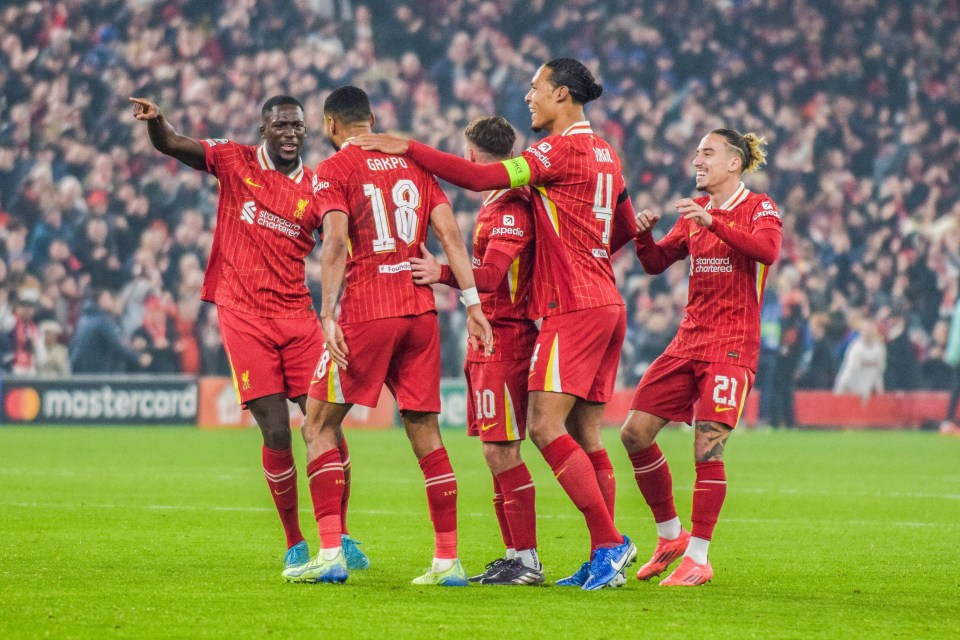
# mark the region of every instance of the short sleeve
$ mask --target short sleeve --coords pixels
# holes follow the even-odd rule
[[[240,155],[240,145],[226,139],[215,139],[209,138],[200,140],[206,155],[206,168],[207,172],[215,176],[220,177],[223,170]]]
[[[437,179],[431,174],[425,174],[427,177],[422,200],[426,206],[425,210],[429,212],[442,204],[449,204],[449,200],[443,191]]]
[[[531,242],[533,233],[533,221],[529,208],[525,202],[515,201],[500,208],[490,222],[492,226],[488,232],[488,239],[487,250],[494,250],[515,257]]]
[[[323,218],[331,211],[341,211],[350,216],[350,209],[344,184],[332,176],[323,172],[322,163],[317,169],[314,179],[314,192],[318,206],[318,225],[322,225]]]
[[[556,179],[560,174],[567,155],[562,136],[549,136],[538,143],[530,146],[521,153],[522,157],[527,161],[530,171],[529,185],[545,185]]]
[[[776,204],[764,195],[758,202],[756,207],[753,212],[751,219],[751,231],[767,228],[782,228],[782,221],[780,213]]]

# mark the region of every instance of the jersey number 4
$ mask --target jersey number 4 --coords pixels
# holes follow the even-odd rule
[[[395,183],[391,191],[394,207],[393,216],[395,224],[396,235],[408,245],[414,243],[417,237],[418,225],[417,209],[420,203],[420,195],[415,183],[408,179],[401,179]],[[393,252],[396,248],[396,239],[392,231],[382,189],[372,184],[363,184],[364,195],[370,199],[377,235],[373,242],[373,250],[377,253]]]
[[[613,174],[598,173],[598,178],[595,193],[595,197],[593,210],[597,219],[603,221],[602,242],[609,247],[613,214],[612,191],[612,184]]]

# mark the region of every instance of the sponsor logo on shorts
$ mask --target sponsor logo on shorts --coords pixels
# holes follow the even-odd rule
[[[411,270],[411,265],[409,261],[405,261],[400,263],[391,265],[379,265],[378,270],[380,274],[393,274]]]
[[[481,425],[481,431],[485,432],[494,427],[498,425],[498,422],[493,422],[495,423],[492,423]]]
[[[723,406],[719,405],[715,405],[715,413],[719,413],[732,410],[736,407]]]

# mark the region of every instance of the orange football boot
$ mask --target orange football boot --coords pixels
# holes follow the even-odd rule
[[[713,570],[709,563],[703,564],[697,564],[694,560],[689,557],[684,557],[681,562],[673,572],[666,578],[659,583],[662,586],[695,586],[703,584],[710,581],[713,576]]]
[[[675,560],[682,556],[685,551],[691,535],[688,531],[681,529],[681,533],[677,538],[672,540],[658,537],[658,543],[651,559],[637,571],[637,580],[648,580],[663,573]]]

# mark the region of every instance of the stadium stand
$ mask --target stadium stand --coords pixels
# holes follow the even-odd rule
[[[224,373],[211,306],[198,300],[215,211],[216,183],[170,161],[162,163],[129,113],[128,95],[149,96],[162,105],[178,129],[194,137],[224,137],[254,143],[260,103],[276,93],[292,93],[304,102],[312,140],[305,161],[312,167],[331,151],[322,140],[321,101],[341,84],[358,84],[372,96],[379,129],[403,132],[432,145],[459,153],[463,126],[476,115],[502,114],[516,127],[524,144],[534,139],[523,97],[538,63],[565,54],[585,60],[605,86],[605,94],[586,111],[594,127],[618,148],[635,206],[663,211],[662,234],[676,218],[671,204],[693,188],[689,163],[701,133],[721,125],[760,132],[770,140],[771,162],[749,185],[774,195],[784,212],[784,245],[766,297],[760,374],[761,419],[790,425],[793,412],[776,398],[794,388],[831,389],[845,350],[865,321],[879,326],[887,351],[886,389],[947,389],[953,378],[944,354],[960,276],[960,203],[955,172],[960,165],[960,7],[957,1],[828,0],[597,1],[499,0],[418,1],[294,0],[207,2],[196,0],[32,0],[0,9],[0,355],[3,372],[63,371],[44,362],[48,350],[36,324],[43,322],[50,340],[70,344],[84,305],[104,288],[119,291],[118,325],[130,346],[144,350],[155,334],[173,346],[152,358],[154,370]],[[632,386],[676,329],[686,298],[684,265],[649,278],[628,250],[616,259],[617,276],[628,305],[629,335],[620,368],[620,385]],[[446,341],[445,374],[459,376],[456,294],[438,287]],[[470,229],[478,198],[450,188],[463,230]],[[318,291],[318,263],[309,261],[310,289]]]

